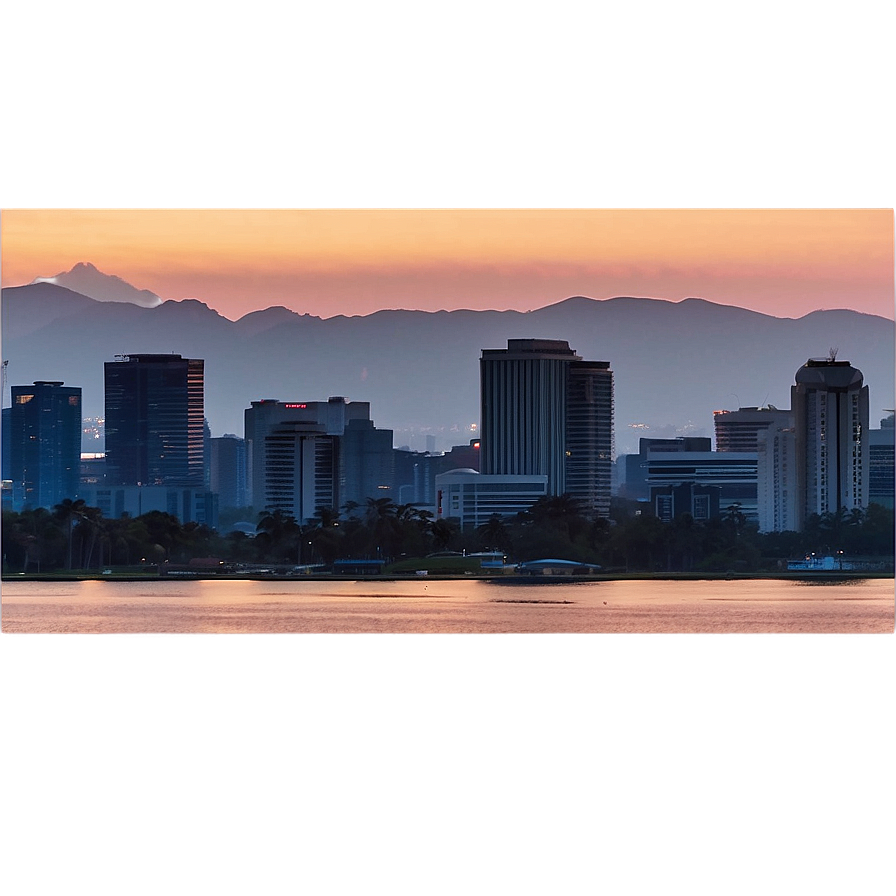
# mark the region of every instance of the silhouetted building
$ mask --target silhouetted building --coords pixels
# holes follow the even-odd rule
[[[220,510],[248,506],[246,447],[245,440],[232,434],[226,434],[222,437],[210,439],[210,490],[218,496],[218,505]]]
[[[577,499],[589,513],[604,517],[609,517],[614,449],[614,399],[613,376],[609,363],[604,361],[574,361],[568,366],[566,422],[566,480],[565,491]]]
[[[126,486],[91,485],[83,487],[80,495],[89,506],[99,508],[106,519],[120,518],[126,514],[133,518],[155,511],[167,513],[177,518],[181,524],[193,522],[216,528],[218,524],[218,509],[217,496],[202,488],[155,486]]]
[[[695,521],[705,521],[720,515],[721,488],[717,486],[710,486],[692,482],[686,482],[676,485],[658,486],[651,489],[651,500],[655,516],[664,522],[670,522],[686,513],[690,514]]]
[[[605,516],[609,514],[610,486],[610,466],[613,454],[613,379],[608,362],[584,361],[563,340],[509,339],[507,349],[483,349],[480,362],[481,410],[481,468],[484,475],[547,476],[549,495],[568,492],[581,502],[587,513]]]
[[[105,363],[105,439],[108,483],[118,485],[164,485],[203,488],[205,481],[204,444],[204,360],[187,359],[175,354],[135,354],[116,356],[116,360]]]
[[[2,420],[0,420],[0,439],[2,439],[2,443],[0,443],[0,480],[9,481],[11,476],[10,469],[10,454],[11,444],[10,431],[11,407],[4,407],[2,410]]]
[[[869,503],[875,503],[893,509],[894,505],[894,467],[896,463],[894,457],[894,414],[880,421],[880,429],[869,431]]]
[[[44,507],[50,508],[66,499],[77,498],[79,487],[81,431],[81,388],[67,387],[60,381],[37,381],[31,386],[12,386],[11,391],[12,404],[9,415],[9,477],[12,482],[12,506],[16,509]]]
[[[394,488],[393,430],[376,429],[372,421],[355,419],[347,421],[342,434],[338,438],[339,463],[338,474],[338,503],[331,506],[337,508],[349,502],[362,504],[369,498],[387,496],[396,499]]]
[[[465,468],[479,472],[480,458],[480,443],[478,439],[472,439],[468,445],[455,446],[443,454],[436,454],[413,452],[406,449],[394,449],[394,500],[399,504],[414,504],[419,507],[435,509],[436,498],[435,477],[451,470]]]
[[[831,357],[826,359],[810,359],[797,372],[791,392],[796,435],[797,485],[799,491],[797,524],[800,530],[810,515],[867,507],[869,491],[868,471],[869,463],[869,388],[863,385],[863,374],[847,361],[838,361]]]

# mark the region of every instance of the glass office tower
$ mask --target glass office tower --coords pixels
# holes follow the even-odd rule
[[[11,390],[12,405],[9,412],[9,470],[13,485],[13,508],[17,509],[42,507],[50,508],[67,498],[75,499],[79,488],[81,433],[81,387],[65,387],[63,381],[37,381],[31,386],[13,386]]]
[[[166,485],[203,488],[204,482],[204,360],[188,359],[176,354],[117,355],[114,361],[105,363],[105,422],[107,481],[112,485]]]

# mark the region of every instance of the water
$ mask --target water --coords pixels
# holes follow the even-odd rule
[[[93,892],[110,892],[129,876],[166,888],[144,846],[159,841],[181,864],[192,854],[205,859],[193,878],[221,869],[245,889],[282,890],[268,871],[279,854],[290,858],[283,870],[312,891],[363,891],[372,877],[410,883],[404,892],[427,890],[428,874],[458,892],[581,892],[610,877],[616,892],[663,891],[670,877],[689,881],[691,893],[724,891],[729,878],[756,892],[819,891],[819,881],[833,878],[841,892],[885,893],[867,874],[890,844],[879,811],[891,794],[892,651],[887,638],[854,638],[849,652],[836,637],[812,653],[813,639],[776,639],[774,650],[760,639],[715,638],[679,639],[475,639],[236,639],[99,639],[6,638],[4,721],[14,797],[4,805],[17,820],[7,855],[25,855],[31,890],[51,891],[36,843],[60,842],[67,876],[96,874],[97,843],[122,860]],[[763,581],[659,581],[514,585],[416,579],[402,582],[282,581],[2,582],[3,631],[116,632],[444,631],[448,632],[893,631],[894,581],[877,579],[834,584]],[[233,858],[249,849],[253,866],[233,877]],[[646,882],[643,869],[656,865],[664,872]],[[344,868],[362,867],[361,877],[347,879]],[[414,858],[403,879],[394,869]]]
[[[314,633],[416,633],[782,632],[894,632],[894,582],[892,578],[843,581],[713,580],[687,581],[624,581],[548,584],[509,584],[475,580],[415,581],[152,581],[2,582],[2,632],[85,633],[145,632]]]

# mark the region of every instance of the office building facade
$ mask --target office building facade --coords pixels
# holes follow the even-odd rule
[[[323,402],[285,402],[269,399],[254,402],[245,412],[247,456],[251,485],[250,502],[257,511],[281,509],[301,521],[312,517],[318,508],[341,508],[347,501],[361,504],[369,498],[393,497],[393,431],[376,428],[370,418],[369,402],[351,402],[338,395]]]
[[[848,362],[830,358],[810,359],[797,372],[791,392],[795,428],[798,499],[798,526],[800,530],[810,515],[863,509],[868,505],[869,483],[869,393],[861,372]]]
[[[647,481],[647,463],[650,453],[711,452],[711,439],[706,437],[679,437],[671,439],[651,438],[639,438],[639,454],[624,455],[625,475],[624,485],[620,490],[620,495],[629,500],[648,502],[650,495],[650,488]]]
[[[36,381],[30,386],[12,386],[8,420],[9,430],[9,475],[11,482],[12,507],[17,510],[41,507],[50,508],[66,499],[75,499],[79,493],[82,395],[80,387],[66,387],[62,381]]]
[[[492,516],[509,517],[529,509],[537,500],[548,493],[547,475],[491,475],[481,474],[472,469],[460,468],[435,476],[437,494],[436,507],[437,519],[452,518],[458,519],[462,527],[477,527],[487,523]]]
[[[894,415],[880,420],[880,429],[869,431],[869,503],[876,503],[889,509],[894,509],[894,467],[896,463],[894,459]]]
[[[794,427],[770,426],[759,432],[757,440],[757,519],[760,532],[797,531],[799,525],[798,502],[800,493],[797,485],[796,436]]]
[[[714,421],[716,452],[756,452],[760,434],[771,428],[789,428],[793,426],[793,419],[790,410],[780,410],[772,406],[764,407],[744,407],[735,411],[719,410],[714,412]]]
[[[175,354],[117,355],[115,361],[105,363],[105,428],[107,480],[110,484],[125,486],[178,486],[200,488],[205,486],[204,431],[204,360],[188,359]]]
[[[707,519],[715,515],[714,507],[718,506],[718,513],[722,515],[735,506],[749,522],[758,523],[757,492],[757,452],[684,452],[648,451],[647,480],[650,491],[650,501],[659,517],[669,516],[659,505],[666,506],[668,497],[677,497],[677,510],[672,510],[672,516],[677,516],[686,510],[698,519]],[[719,488],[716,504],[711,492],[690,489],[687,493],[671,491],[680,486],[693,486]],[[692,496],[699,498],[692,509],[683,504],[683,495],[690,501]]]
[[[480,361],[481,418],[480,465],[483,475],[547,476],[548,494],[559,495],[567,492],[581,502],[586,514],[607,516],[609,511],[611,466],[613,455],[613,377],[608,362],[584,361],[571,349],[567,341],[539,339],[509,339],[507,349],[483,349]]]

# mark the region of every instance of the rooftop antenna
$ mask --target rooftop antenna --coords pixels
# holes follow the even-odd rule
[[[831,362],[835,362],[837,357],[838,349],[837,347],[831,347],[829,350],[829,356],[828,360]]]
[[[8,368],[9,360],[2,360],[2,393],[0,393],[0,403],[4,407],[8,406],[6,398],[7,394],[8,376]],[[11,406],[11,399],[9,403]]]

